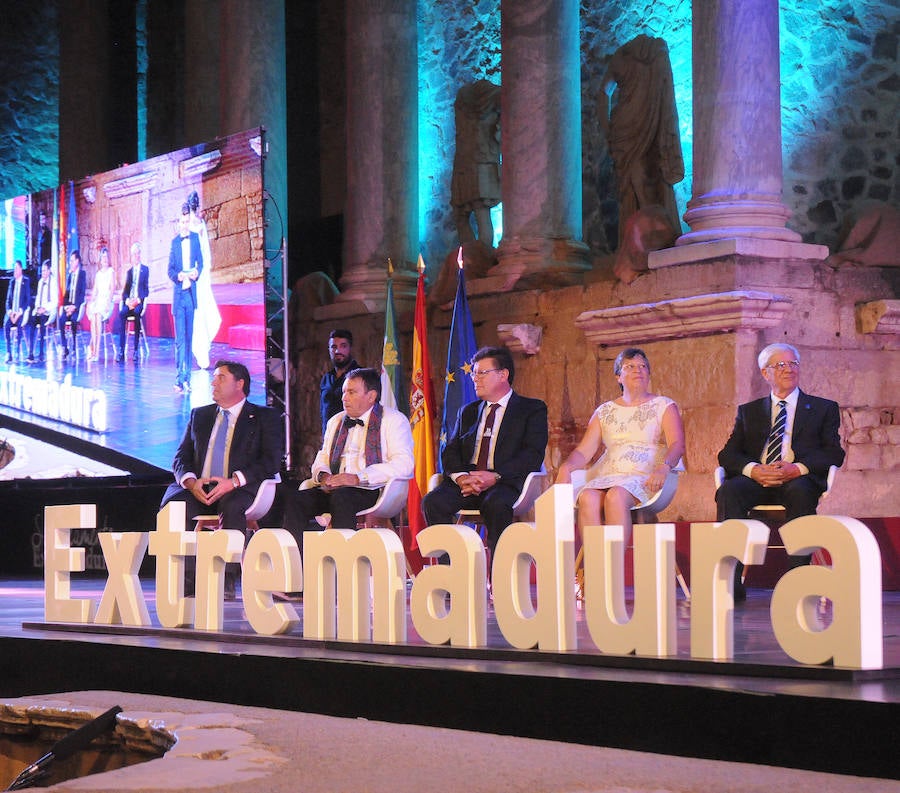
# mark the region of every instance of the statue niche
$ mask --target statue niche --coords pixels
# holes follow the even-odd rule
[[[474,213],[478,240],[492,248],[494,230],[489,209],[501,202],[500,178],[500,86],[483,79],[462,86],[459,90],[455,102],[456,147],[451,182],[451,203],[460,244],[464,245],[477,239],[471,223],[471,217]]]
[[[618,244],[620,250],[641,223],[640,218],[628,223],[637,212],[646,212],[650,225],[657,226],[661,217],[671,227],[672,235],[656,235],[671,241],[682,233],[673,187],[684,178],[684,164],[681,149],[672,73],[667,44],[663,39],[640,35],[618,49],[611,58],[605,77],[599,103],[600,126],[605,134],[615,169],[619,207]]]

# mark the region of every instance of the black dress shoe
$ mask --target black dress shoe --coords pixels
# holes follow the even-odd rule
[[[120,363],[124,362],[124,357],[121,353],[116,356],[116,362]]]
[[[139,361],[139,353],[137,352],[136,351],[133,355],[133,359],[132,357],[133,362],[138,363]]]
[[[12,362],[12,357],[11,355],[7,355],[5,361],[8,365],[9,364]]]

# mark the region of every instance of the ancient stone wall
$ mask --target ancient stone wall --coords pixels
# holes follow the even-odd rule
[[[0,198],[4,199],[56,186],[59,179],[59,45],[56,33],[56,10],[53,3],[18,4],[10,9],[4,21],[3,52],[0,62],[0,163]]]
[[[878,201],[900,205],[900,183],[897,178],[900,104],[900,70],[897,63],[900,32],[896,4],[873,1],[848,3],[841,0],[827,0],[814,4],[796,4],[798,8],[781,8],[782,120],[784,143],[785,202],[795,213],[789,225],[803,235],[805,241],[829,245],[833,249],[859,211],[867,202]]]

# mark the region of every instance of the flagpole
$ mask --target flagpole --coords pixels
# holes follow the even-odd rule
[[[422,510],[422,500],[427,492],[429,479],[435,472],[435,442],[433,425],[435,413],[430,361],[427,342],[427,326],[424,282],[425,264],[420,253],[417,266],[419,274],[417,286],[413,340],[412,379],[410,395],[410,419],[414,448],[414,476],[410,483],[407,506],[409,532],[404,544],[409,568],[413,574],[419,573],[424,563],[416,541],[417,533],[426,527]]]

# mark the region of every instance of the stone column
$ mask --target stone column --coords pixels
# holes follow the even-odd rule
[[[504,233],[498,252],[499,264],[469,286],[472,293],[573,284],[588,268],[588,248],[582,241],[581,126],[579,0],[508,0],[502,3],[501,20],[502,60],[502,188]]]
[[[202,0],[190,0],[185,5],[185,143],[193,144],[260,126],[264,127],[267,146],[264,169],[265,189],[278,208],[267,213],[273,217],[288,218],[287,153],[284,0],[264,0],[249,4],[241,0],[224,0],[211,4]],[[267,225],[265,245],[269,256],[281,246],[281,235],[288,231],[276,222]],[[277,292],[281,285],[281,262],[268,275],[268,284]]]
[[[693,0],[693,101],[694,105],[693,194],[684,217],[692,229],[675,243],[679,245],[732,238],[754,238],[795,242],[801,237],[784,226],[791,212],[782,202],[783,185],[780,86],[779,15],[778,0]]]
[[[329,315],[339,312],[347,316],[384,311],[388,257],[394,262],[394,297],[399,301],[414,297],[418,240],[417,166],[418,162],[416,12],[416,0],[347,0],[347,201],[344,223],[344,268],[340,283],[342,290],[335,305],[327,307]]]

